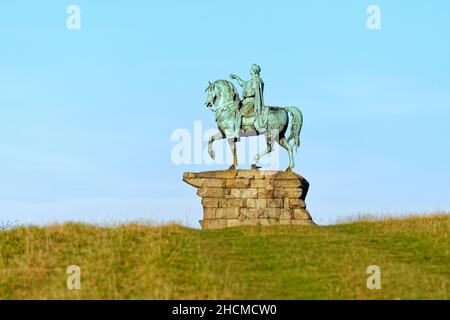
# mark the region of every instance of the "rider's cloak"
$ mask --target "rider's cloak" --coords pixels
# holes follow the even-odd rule
[[[265,131],[267,125],[269,108],[264,106],[264,84],[263,80],[259,77],[258,76],[259,79],[258,88],[255,93],[255,107],[257,118],[255,122],[255,126],[258,131]]]

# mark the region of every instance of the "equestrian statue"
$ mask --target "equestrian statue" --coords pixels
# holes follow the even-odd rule
[[[228,80],[218,80],[209,84],[206,90],[207,94],[205,105],[215,113],[219,132],[208,139],[208,151],[211,158],[216,158],[212,146],[214,141],[224,139],[228,140],[233,156],[233,163],[229,169],[233,170],[237,168],[238,163],[236,149],[236,142],[242,137],[264,135],[266,139],[266,149],[254,156],[251,165],[252,169],[259,169],[258,162],[260,158],[272,152],[275,141],[289,153],[289,165],[286,171],[291,171],[295,165],[293,150],[297,150],[300,145],[300,133],[303,122],[302,112],[297,107],[291,106],[285,107],[264,105],[264,83],[260,76],[261,68],[254,63],[250,69],[251,79],[246,81],[231,73],[230,78],[236,81],[243,90],[243,96],[242,101],[234,85]],[[290,119],[291,123],[289,136],[285,138]]]

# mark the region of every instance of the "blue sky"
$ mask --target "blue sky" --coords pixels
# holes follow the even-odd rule
[[[221,169],[228,165],[176,165],[171,161],[172,132],[180,127],[193,131],[194,121],[203,121],[203,128],[214,128],[214,116],[204,106],[206,81],[227,77],[232,72],[247,78],[250,64],[257,63],[262,67],[266,104],[297,105],[304,114],[301,148],[296,156],[296,170],[311,182],[307,203],[313,218],[320,223],[330,223],[340,217],[369,212],[398,214],[450,209],[450,47],[449,2],[445,1],[255,1],[49,1],[2,0],[0,5],[0,221],[17,220],[21,223],[47,223],[59,221],[116,222],[140,219],[159,221],[177,220],[196,227],[202,215],[200,201],[194,189],[181,182],[182,172]],[[381,8],[382,30],[368,30],[366,9],[373,3]],[[81,8],[81,30],[66,29],[67,8],[72,3]],[[283,154],[281,163],[288,163]]]

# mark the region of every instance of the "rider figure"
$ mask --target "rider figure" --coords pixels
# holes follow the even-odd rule
[[[241,78],[236,75],[232,74],[230,76],[231,79],[237,80],[238,84],[243,88],[243,93],[242,106],[240,110],[243,117],[248,118],[254,116],[256,117],[254,123],[256,130],[260,132],[265,131],[267,124],[268,108],[264,106],[264,100],[263,96],[264,90],[264,83],[260,76],[261,69],[257,64],[253,64],[250,71],[251,79],[247,81],[243,81]]]

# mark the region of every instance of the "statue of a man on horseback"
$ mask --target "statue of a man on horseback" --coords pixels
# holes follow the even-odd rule
[[[237,81],[239,85],[243,88],[243,97],[241,103],[242,105],[240,109],[243,119],[249,119],[248,123],[253,123],[257,131],[262,132],[266,130],[269,109],[264,106],[264,83],[261,77],[260,78],[261,69],[257,64],[253,64],[250,71],[251,79],[247,81],[244,81],[238,76],[231,73],[230,78]]]
[[[251,66],[251,80],[245,81],[233,74],[229,77],[236,81],[243,89],[243,99],[241,100],[238,92],[232,83],[226,80],[218,80],[209,84],[206,90],[208,94],[205,105],[216,113],[216,122],[218,126],[219,132],[211,137],[208,142],[208,151],[213,160],[215,156],[212,145],[215,140],[227,139],[230,145],[233,156],[233,164],[229,169],[235,169],[238,164],[235,143],[242,137],[265,135],[267,148],[256,155],[251,163],[252,169],[258,169],[257,163],[261,157],[273,151],[275,141],[289,153],[289,165],[288,170],[292,170],[295,165],[293,150],[298,148],[300,144],[300,132],[302,127],[303,119],[301,111],[293,106],[284,107],[264,106],[264,83],[260,76],[261,68],[255,64]],[[290,133],[286,139],[289,121],[291,122]],[[293,138],[293,145],[289,144]]]

